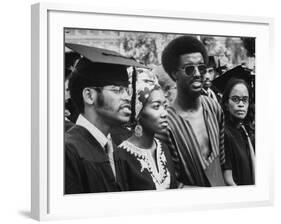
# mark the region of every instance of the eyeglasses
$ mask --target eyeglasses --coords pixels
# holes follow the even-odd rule
[[[249,97],[247,96],[241,96],[243,97],[236,96],[232,96],[228,98],[232,100],[230,101],[232,101],[237,104],[241,103],[239,102],[242,101],[243,103],[244,104],[248,104],[249,102]]]
[[[121,86],[107,86],[105,87],[91,87],[89,88],[97,89],[101,89],[111,91],[115,93],[116,94],[121,95],[125,93],[125,92],[130,96],[132,96],[132,88]]]
[[[193,76],[196,72],[196,68],[197,68],[200,74],[201,75],[202,75],[206,74],[207,70],[207,68],[205,64],[201,64],[197,65],[186,65],[182,68],[181,68],[178,70],[184,71],[187,76]]]

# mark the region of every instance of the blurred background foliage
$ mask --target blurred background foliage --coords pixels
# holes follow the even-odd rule
[[[129,57],[133,57],[138,61],[152,68],[161,64],[161,54],[164,48],[171,40],[180,35],[178,34],[156,33],[132,32],[126,32],[102,30],[72,29],[65,29],[65,41],[67,42],[84,44],[92,46],[104,48],[116,51]],[[225,66],[229,69],[235,66],[243,63],[247,65],[249,68],[254,69],[255,64],[253,59],[255,55],[255,38],[245,37],[230,37],[216,36],[194,35],[203,42],[206,47],[209,56],[214,56],[217,64],[217,66]]]
[[[151,68],[145,71],[138,69],[138,78],[151,79],[151,74],[156,78],[164,91],[165,95],[169,102],[172,102],[176,95],[176,85],[175,83],[164,70],[161,64],[161,55],[163,50],[168,43],[175,38],[184,34],[153,33],[141,32],[124,32],[108,30],[69,29],[65,29],[65,42],[81,44],[112,50],[120,53],[128,57],[133,57],[139,62]],[[209,56],[213,56],[214,62],[215,62],[216,76],[220,75],[224,72],[238,65],[243,64],[255,73],[255,38],[247,37],[214,36],[209,35],[192,35],[202,41],[205,46]],[[254,103],[253,104],[253,109],[251,110],[254,114]],[[254,115],[252,119],[254,122]]]
[[[152,73],[157,77],[159,83],[163,89],[169,101],[173,100],[176,94],[175,83],[164,70],[161,64],[161,55],[163,50],[168,43],[175,38],[184,34],[157,33],[139,32],[126,32],[107,30],[70,29],[65,29],[65,42],[81,44],[103,48],[118,52],[128,57],[133,57],[139,62],[151,68]],[[203,35],[192,35],[202,41],[205,46],[209,56],[213,56],[214,58],[217,74],[217,76],[230,69],[238,65],[243,64],[254,71],[255,69],[255,38],[245,37],[213,36]],[[143,71],[139,71],[138,73],[143,73]]]

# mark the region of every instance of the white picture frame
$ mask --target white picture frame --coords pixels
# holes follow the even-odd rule
[[[269,88],[269,82],[263,74],[272,73],[269,59],[273,51],[273,19],[267,18],[208,14],[182,12],[132,10],[128,12],[124,9],[99,8],[88,6],[39,3],[32,6],[32,156],[31,213],[32,217],[39,220],[125,215],[129,213],[133,214],[163,212],[177,212],[195,209],[200,209],[270,205],[273,203],[273,152],[272,142],[269,135],[263,136],[264,129],[270,122],[270,110],[266,106],[268,102],[266,95],[259,90]],[[183,33],[199,33],[209,35],[249,36],[256,37],[256,124],[256,157],[257,163],[256,186],[212,188],[195,188],[182,190],[108,193],[73,195],[63,195],[63,123],[64,119],[63,106],[63,65],[64,39],[63,33],[64,27],[71,27],[93,29],[103,29],[137,31]]]

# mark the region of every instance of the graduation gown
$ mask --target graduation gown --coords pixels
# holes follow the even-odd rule
[[[65,119],[64,124],[64,131],[67,132],[71,127],[75,125],[75,124],[70,121],[71,120]]]
[[[89,193],[100,192],[113,192],[122,190],[122,185],[119,181],[119,173],[117,168],[116,179],[115,178],[107,155],[104,149],[98,142],[91,134],[88,130],[81,126],[75,124],[70,130],[65,133],[65,194]],[[118,167],[119,162],[115,159],[115,166]]]
[[[246,135],[244,133],[241,128],[237,128],[234,124],[228,121],[225,127],[225,144],[226,162],[225,166],[227,170],[228,169],[232,170],[233,180],[238,185],[251,185],[255,184],[254,179],[250,154],[250,151]]]

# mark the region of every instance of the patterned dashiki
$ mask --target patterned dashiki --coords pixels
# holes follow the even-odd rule
[[[123,182],[126,190],[159,190],[172,188],[176,188],[177,184],[175,176],[174,171],[173,163],[167,147],[163,144],[157,139],[155,141],[157,146],[155,154],[153,156],[150,150],[140,148],[127,141],[122,142],[118,147],[115,153],[116,156],[121,163],[122,172],[122,184]]]
[[[168,133],[157,137],[167,144],[175,165],[177,179],[185,185],[198,186],[221,186],[225,185],[223,178],[222,169],[225,162],[224,141],[224,117],[223,112],[220,106],[217,102],[206,96],[200,96],[200,98],[203,110],[203,115],[209,140],[209,144],[211,153],[209,154],[208,158],[204,158],[200,151],[200,147],[198,141],[191,124],[187,118],[184,118],[177,114],[176,110],[170,106],[168,109]]]

